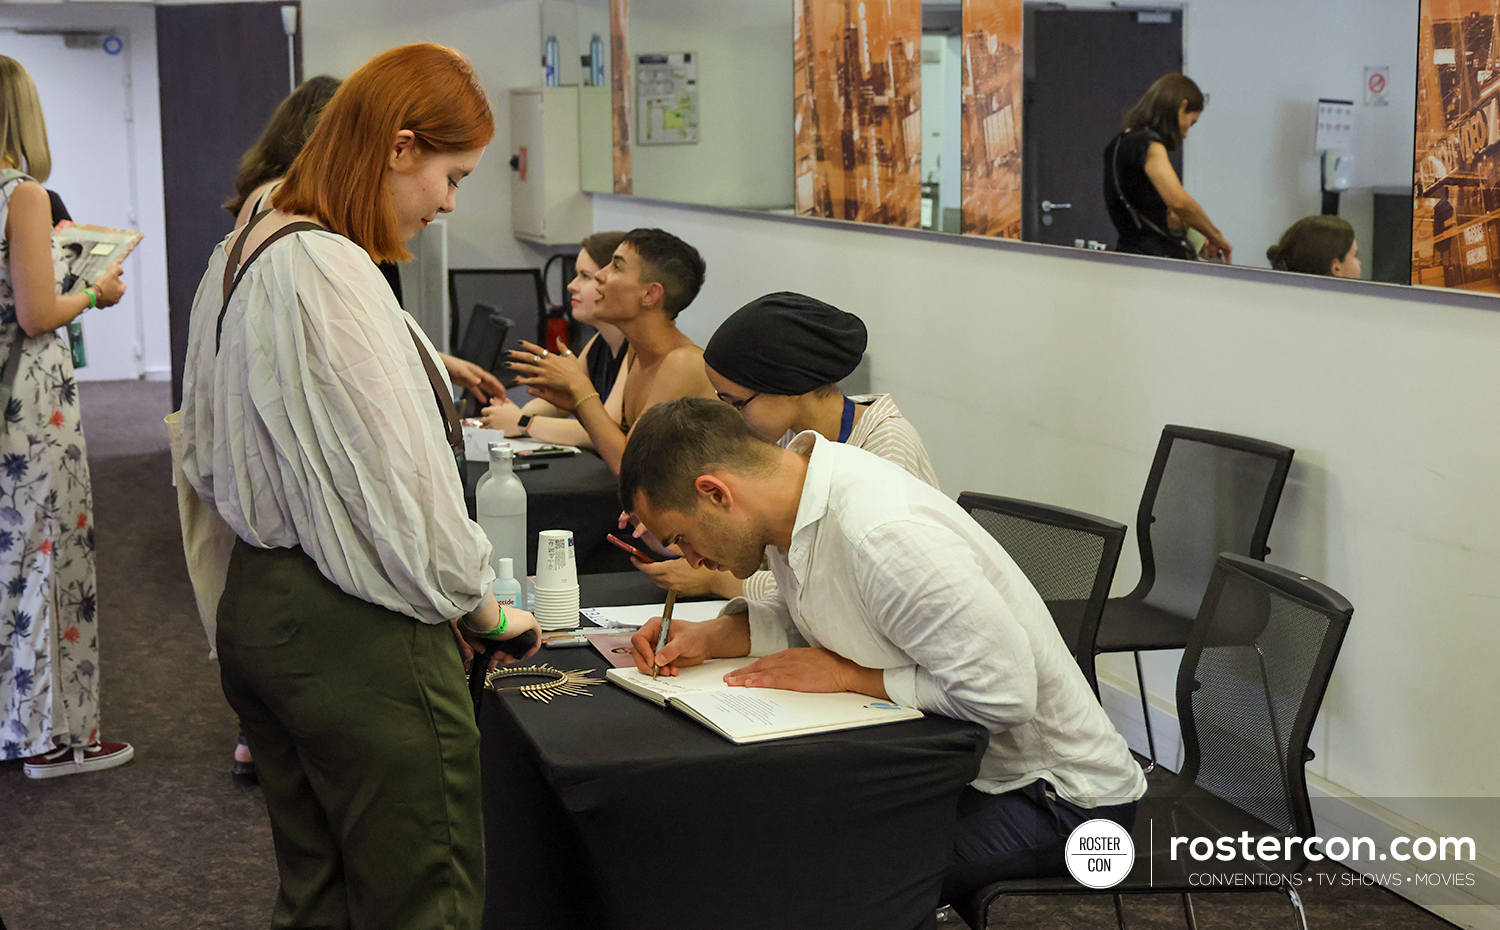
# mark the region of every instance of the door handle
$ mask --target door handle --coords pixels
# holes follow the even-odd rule
[[[1054,210],[1069,209],[1073,208],[1070,203],[1055,203],[1049,200],[1043,200],[1041,204],[1041,209],[1045,214]]]

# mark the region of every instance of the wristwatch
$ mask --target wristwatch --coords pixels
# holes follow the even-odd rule
[[[529,437],[528,427],[534,415],[524,414],[519,417],[517,422],[517,426],[520,431],[521,436]]]

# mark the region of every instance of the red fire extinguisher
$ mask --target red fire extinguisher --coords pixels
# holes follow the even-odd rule
[[[572,331],[571,307],[568,299],[567,284],[573,275],[575,259],[571,254],[560,253],[550,257],[544,265],[542,275],[545,289],[547,285],[549,271],[554,262],[561,262],[561,274],[560,283],[562,298],[560,302],[552,303],[550,294],[547,295],[544,347],[550,351],[560,353],[569,347]]]

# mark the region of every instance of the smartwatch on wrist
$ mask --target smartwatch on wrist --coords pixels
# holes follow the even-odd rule
[[[521,432],[521,435],[529,437],[529,433],[528,429],[530,423],[533,419],[533,415],[524,414],[519,417],[517,422],[517,426]]]

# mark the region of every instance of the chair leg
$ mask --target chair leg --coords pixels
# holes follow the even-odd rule
[[[1197,930],[1195,914],[1190,893],[1183,893],[1181,897],[1185,915],[1189,930]]]
[[[1123,906],[1123,897],[1119,894],[1115,894],[1113,897],[1117,919],[1117,923],[1119,930],[1126,930],[1126,924]]]
[[[1303,904],[1298,893],[1295,888],[1289,884],[1284,887],[1294,911],[1300,930],[1309,930],[1309,926],[1307,920]]]
[[[1133,653],[1138,679],[1138,684],[1151,762],[1144,771],[1150,772],[1155,766],[1157,762],[1157,756],[1154,741],[1154,736],[1150,716],[1150,711],[1140,655],[1138,651]]]

